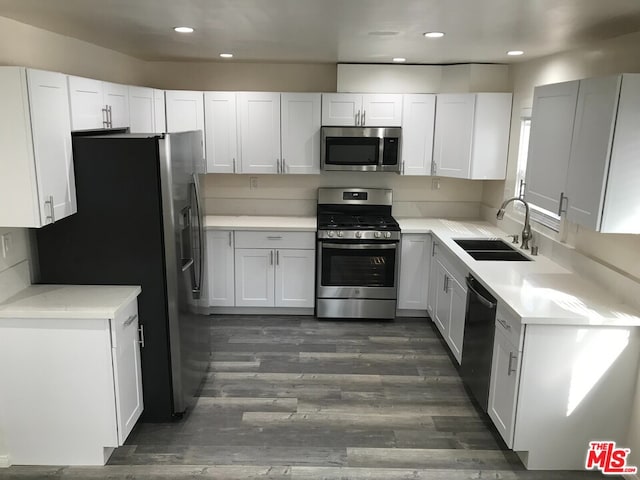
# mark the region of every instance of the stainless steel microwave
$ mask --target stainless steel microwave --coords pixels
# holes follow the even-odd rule
[[[401,127],[322,127],[321,134],[321,170],[400,172],[401,161],[400,157]]]

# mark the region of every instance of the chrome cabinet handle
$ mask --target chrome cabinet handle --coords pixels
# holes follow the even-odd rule
[[[282,174],[286,174],[286,167],[285,158],[282,158],[281,163],[282,170]]]
[[[273,259],[273,250],[271,250],[270,253],[270,265],[273,265],[274,264]]]
[[[145,346],[144,327],[141,323],[138,328],[139,336],[139,343],[141,348],[144,348]]]
[[[112,110],[112,106],[110,104],[108,107],[108,115],[109,127],[112,128],[113,128]]]
[[[436,175],[437,171],[437,164],[433,159],[432,162],[431,175]]]
[[[230,230],[228,233],[228,246],[231,247],[232,247],[232,233]]]
[[[355,125],[358,126],[360,125],[360,111],[358,110],[355,117]]]
[[[402,175],[405,175],[405,161],[402,161]]]
[[[279,250],[276,250],[276,266],[279,266]]]
[[[46,206],[48,203],[50,211],[50,215],[49,215],[44,218],[52,220],[51,221],[51,223],[54,223],[55,221],[54,199],[55,198],[51,194],[46,201],[44,203]]]
[[[432,251],[431,255],[432,257],[435,256],[435,249],[437,245],[436,241],[435,243],[434,241],[432,244]]]
[[[366,111],[363,110],[361,122],[361,126],[364,126],[366,122],[365,117],[366,119]]]
[[[278,240],[282,239],[282,236],[267,236],[267,239],[272,240]]]
[[[104,108],[101,109],[103,114],[103,127],[108,129],[109,125],[108,106],[109,105],[105,105]]]
[[[512,353],[514,352],[510,352],[509,355],[508,372],[507,372],[509,377],[511,374],[516,372],[516,370],[514,367],[512,370],[512,363],[514,359],[517,359],[517,356]]]
[[[447,293],[448,291],[449,276],[445,275],[444,280],[444,292]]]
[[[566,199],[568,204],[568,196],[567,198],[564,194],[564,192],[561,192],[559,205],[558,212],[558,216],[560,216],[563,214],[561,213],[566,213],[567,209],[563,209],[564,200],[565,201]]]
[[[234,157],[232,160],[233,164],[232,169],[233,167],[233,173],[236,173],[236,160]]]
[[[138,317],[137,313],[133,315],[129,316],[125,322],[123,324],[124,327],[126,327],[132,324]]]
[[[511,326],[506,322],[505,321],[500,319],[501,318],[496,318],[496,319],[500,324],[501,325],[507,330],[511,330]]]

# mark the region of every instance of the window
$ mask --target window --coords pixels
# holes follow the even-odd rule
[[[514,191],[514,197],[524,196],[525,190],[527,162],[531,124],[531,109],[523,109],[521,114],[519,147],[518,151],[517,164],[516,179]],[[541,224],[555,231],[559,231],[560,217],[554,213],[530,203],[530,220]],[[525,209],[519,202],[515,206],[515,210],[523,214]]]

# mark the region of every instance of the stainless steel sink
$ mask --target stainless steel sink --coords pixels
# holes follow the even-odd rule
[[[480,261],[532,261],[527,257],[514,248],[508,243],[500,239],[454,239],[454,241],[474,259]]]

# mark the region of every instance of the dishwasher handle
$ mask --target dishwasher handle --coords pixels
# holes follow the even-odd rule
[[[480,303],[486,307],[490,309],[496,308],[497,302],[489,300],[482,295],[475,287],[474,289],[473,281],[473,277],[469,276],[465,278],[468,289],[472,291],[475,295]]]

